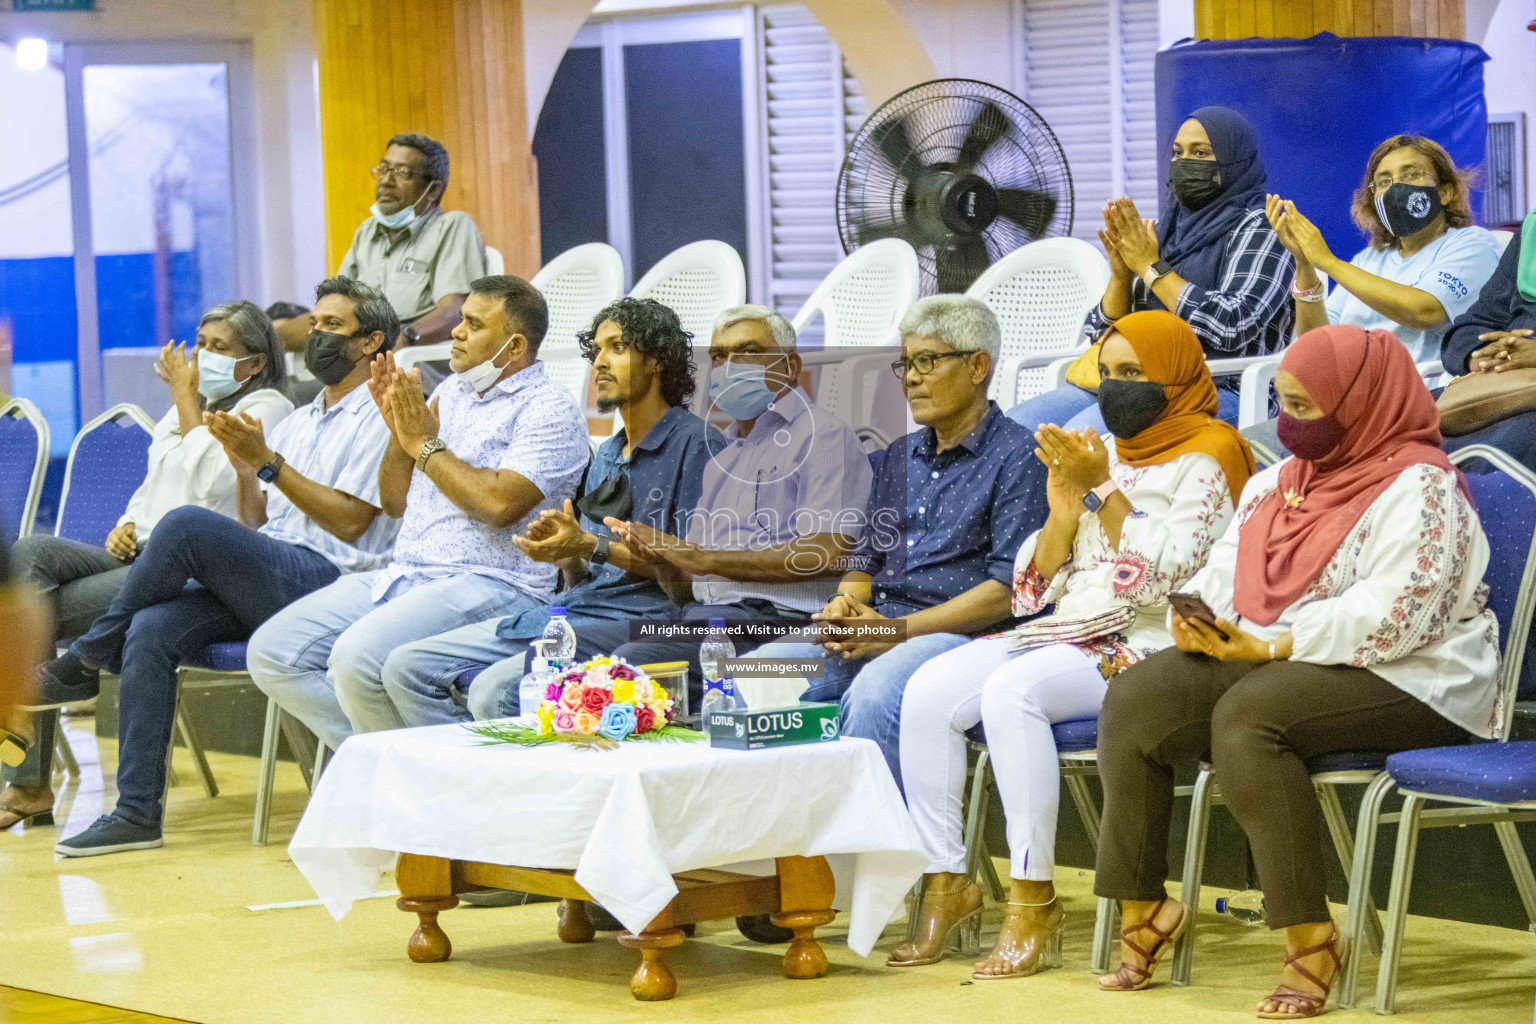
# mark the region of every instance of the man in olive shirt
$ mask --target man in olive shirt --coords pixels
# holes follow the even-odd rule
[[[402,344],[426,344],[448,341],[460,318],[460,308],[470,289],[470,282],[486,275],[485,244],[475,222],[463,211],[443,211],[439,205],[449,179],[449,156],[442,143],[420,134],[398,134],[389,140],[382,160],[373,169],[376,201],[367,220],[359,226],[337,273],[382,291],[404,325]]]

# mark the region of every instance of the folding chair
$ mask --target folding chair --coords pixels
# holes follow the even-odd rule
[[[88,422],[75,437],[68,457],[54,536],[102,547],[146,474],[148,454],[155,422],[137,406],[125,403],[114,406]]]
[[[49,457],[50,435],[47,423],[35,406],[26,399],[14,398],[0,405],[0,532],[8,543],[29,535],[33,529]]]

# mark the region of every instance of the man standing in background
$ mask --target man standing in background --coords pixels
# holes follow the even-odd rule
[[[375,200],[370,216],[358,228],[337,273],[380,290],[391,303],[404,326],[401,345],[445,343],[460,320],[460,310],[472,281],[486,276],[485,243],[474,221],[463,211],[442,211],[440,204],[449,180],[449,155],[442,143],[421,134],[397,134],[389,140],[383,158],[372,169]]]

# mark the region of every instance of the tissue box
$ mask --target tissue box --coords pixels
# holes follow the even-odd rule
[[[801,703],[773,708],[746,708],[710,712],[706,728],[712,746],[745,750],[809,743],[833,741],[840,737],[840,725],[837,703]]]

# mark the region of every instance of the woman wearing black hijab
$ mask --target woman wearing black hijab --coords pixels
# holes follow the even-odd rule
[[[1183,122],[1173,142],[1168,180],[1157,225],[1143,219],[1130,198],[1115,199],[1106,205],[1100,238],[1108,255],[1112,275],[1100,304],[1088,313],[1083,332],[1096,340],[1122,315],[1146,309],[1169,309],[1192,326],[1208,358],[1258,356],[1278,352],[1290,341],[1293,319],[1289,290],[1295,263],[1267,222],[1264,209],[1266,174],[1251,124],[1239,113],[1219,105],[1200,108]],[[1094,405],[1094,394],[1070,385],[1015,406],[1007,415],[1033,430],[1045,422],[1061,424]],[[1236,421],[1238,378],[1218,378],[1221,418]]]

